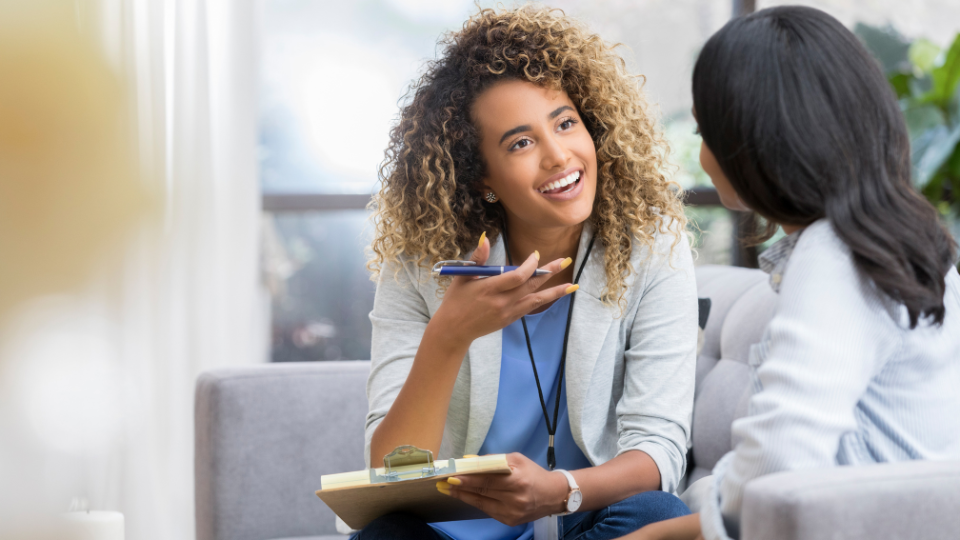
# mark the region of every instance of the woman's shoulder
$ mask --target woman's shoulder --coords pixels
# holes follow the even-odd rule
[[[857,268],[850,248],[837,234],[829,220],[821,218],[801,231],[794,247],[785,266],[779,292],[781,304],[787,303],[812,306],[872,319],[880,318],[892,323],[899,319],[899,307],[896,302],[881,293],[871,281],[863,277]]]
[[[641,237],[634,235],[631,239],[633,246],[630,255],[631,274],[627,280],[628,294],[639,295],[659,276],[662,278],[664,274],[681,273],[689,274],[692,280],[694,271],[692,253],[687,231],[682,226],[682,222],[664,215],[661,224],[650,228],[649,236]]]

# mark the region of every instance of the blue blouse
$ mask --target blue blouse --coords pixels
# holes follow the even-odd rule
[[[480,454],[490,454],[518,452],[545,468],[548,435],[521,321],[519,320],[503,329],[501,367],[496,411],[487,435],[480,449]],[[543,312],[525,316],[540,380],[549,413],[553,418],[562,349],[570,299],[567,294]],[[509,527],[493,519],[447,522],[431,524],[437,530],[456,540],[529,540],[533,538],[533,523]],[[561,395],[555,442],[556,467],[571,471],[592,466],[573,439],[567,413],[566,390]]]

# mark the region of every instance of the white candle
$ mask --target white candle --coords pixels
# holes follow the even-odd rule
[[[107,511],[82,511],[78,512],[69,512],[63,515],[69,540],[124,540],[124,518],[122,513]]]

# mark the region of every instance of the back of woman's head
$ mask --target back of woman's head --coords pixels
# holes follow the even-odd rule
[[[802,226],[827,217],[839,237],[849,246],[857,269],[885,294],[907,307],[912,328],[923,317],[940,325],[944,316],[944,277],[955,257],[955,243],[938,220],[935,209],[912,188],[909,140],[900,108],[879,67],[855,36],[831,16],[811,8],[790,6],[766,9],[730,22],[707,42],[697,61],[693,79],[694,108],[703,138],[742,201],[771,222]]]

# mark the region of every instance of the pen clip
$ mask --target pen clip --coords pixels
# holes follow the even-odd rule
[[[440,269],[444,266],[457,266],[461,267],[466,266],[474,266],[477,264],[475,261],[465,260],[444,260],[446,261],[441,261],[435,264],[432,269],[432,275],[439,275]]]

